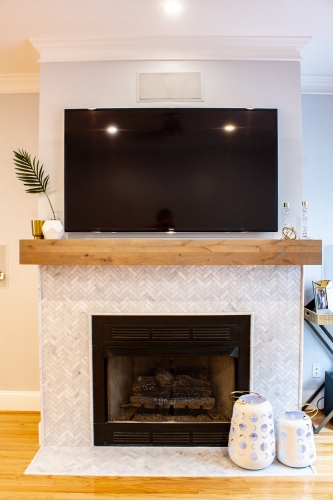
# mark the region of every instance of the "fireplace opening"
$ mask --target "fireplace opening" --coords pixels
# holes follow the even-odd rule
[[[231,420],[232,403],[229,398],[230,393],[234,390],[235,372],[235,359],[230,356],[203,356],[199,357],[171,356],[132,357],[114,356],[110,354],[107,360],[107,393],[108,421],[159,422],[225,422]]]
[[[92,316],[94,440],[95,445],[190,446],[226,446],[230,427],[232,403],[228,395],[235,390],[249,390],[250,342],[250,315],[214,316],[108,316]]]

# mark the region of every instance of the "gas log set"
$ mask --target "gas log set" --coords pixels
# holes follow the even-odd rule
[[[216,407],[216,403],[206,369],[201,367],[181,368],[176,371],[158,366],[145,373],[138,375],[132,386],[132,393],[128,404],[121,405],[120,411],[114,421],[134,421],[161,422],[166,421],[185,422],[200,422],[223,421],[227,419]]]

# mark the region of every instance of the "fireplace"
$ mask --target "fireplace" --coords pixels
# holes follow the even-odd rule
[[[215,442],[224,443],[221,433],[228,434],[229,422],[156,422],[116,421],[118,409],[110,408],[106,387],[113,375],[112,360],[137,358],[145,360],[142,372],[150,371],[155,362],[147,365],[147,358],[167,358],[168,369],[182,358],[203,358],[206,365],[225,358],[234,371],[234,389],[244,389],[245,383],[240,381],[239,368],[250,365],[248,387],[266,397],[272,405],[275,422],[284,410],[301,401],[301,385],[303,305],[303,264],[321,264],[321,243],[313,240],[236,240],[231,238],[227,240],[134,240],[111,239],[91,240],[41,240],[21,242],[21,263],[40,264],[42,442],[46,453],[52,449],[57,456],[49,461],[51,469],[74,447],[72,470],[77,471],[78,457],[89,457],[95,471],[107,471],[105,455],[107,451],[120,458],[112,461],[112,474],[124,475],[124,464],[133,464],[127,469],[132,476],[141,462],[143,470],[156,474],[155,457],[161,466],[157,474],[164,475],[170,465],[177,467],[170,455],[150,443],[158,438],[170,445],[172,438],[179,447],[189,442],[203,444],[216,432]],[[193,317],[201,319],[204,315],[225,320],[227,325],[238,324],[238,346],[231,332],[228,338],[213,339],[214,353],[202,351],[211,346],[206,332],[201,338],[188,334],[174,339],[171,334],[159,331],[159,340],[153,338],[151,329],[131,347],[132,353],[116,352],[114,348],[123,346],[131,335],[117,339],[107,327],[112,318],[140,317],[144,319],[166,317],[173,321]],[[149,439],[150,447],[128,446],[93,446],[99,433],[103,445],[111,442],[109,435],[113,432],[113,439],[123,439],[122,424],[145,444]],[[206,459],[187,444],[187,452],[178,447],[178,456],[187,453],[195,465],[192,475],[206,476],[206,465],[211,465],[213,444]],[[250,354],[242,360],[242,334],[249,331],[250,326]],[[194,340],[198,351],[185,356],[182,351],[176,356],[174,347],[188,346]],[[149,348],[168,345],[171,339],[174,346],[171,353],[154,354]],[[218,355],[216,345],[230,348],[227,356]],[[102,369],[93,381],[93,358]],[[94,393],[102,389],[102,396],[93,408]],[[92,343],[92,323],[100,323]],[[148,470],[145,459],[148,455],[152,465]],[[247,322],[245,331],[242,322],[245,316]],[[140,430],[149,425],[146,435]],[[101,462],[95,465],[99,454]],[[136,381],[131,379],[130,389]],[[132,369],[138,377],[135,365]],[[225,392],[232,390],[227,385]]]
[[[94,444],[116,446],[227,446],[232,407],[229,395],[233,390],[249,390],[250,372],[250,336],[251,314],[235,315],[92,315],[93,410]]]
[[[41,370],[42,392],[42,438],[44,446],[87,447],[92,446],[94,441],[91,335],[92,316],[126,316],[137,315],[186,316],[190,315],[231,316],[247,315],[251,317],[251,339],[250,388],[264,395],[272,404],[275,418],[287,408],[300,401],[301,385],[300,373],[302,340],[302,267],[289,265],[273,266],[212,266],[208,265],[200,266],[154,266],[42,265],[40,269],[41,289]],[[104,360],[103,347],[100,357]],[[105,426],[105,420],[100,420],[101,425]],[[105,419],[105,407],[102,414]]]

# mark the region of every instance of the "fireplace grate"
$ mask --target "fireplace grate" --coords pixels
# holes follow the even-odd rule
[[[213,340],[218,341],[234,339],[235,335],[230,326],[225,326],[213,325],[209,326],[205,325],[206,326],[193,327],[193,340],[202,340],[207,341],[208,339],[212,341]]]
[[[176,341],[183,340],[189,340],[191,337],[191,329],[188,327],[179,327],[161,326],[153,327],[151,332],[151,336],[152,340],[172,340]]]
[[[176,342],[187,341],[195,341],[216,342],[221,341],[234,340],[238,338],[238,332],[237,325],[198,325],[194,326],[170,325],[161,325],[142,327],[144,326],[120,325],[116,326],[105,324],[104,338],[105,340],[117,342],[141,341],[154,341],[159,342],[172,341]]]
[[[136,446],[140,445],[142,446],[150,444],[150,432],[131,432],[127,431],[123,432],[112,432],[112,445],[122,445],[126,446],[131,445]]]
[[[168,432],[153,432],[152,437],[153,443],[158,446],[165,446],[165,443],[168,443],[168,446],[187,446],[190,442],[190,433],[185,431],[175,430],[171,430]]]
[[[110,336],[110,340],[117,340],[115,341],[122,340],[131,341],[136,340],[140,341],[145,340],[149,340],[150,336],[150,330],[149,328],[130,326],[115,326],[117,327],[112,326],[109,332]]]
[[[227,446],[229,433],[229,423],[212,424],[213,429],[209,429],[205,424],[201,430],[195,429],[193,424],[172,424],[171,427],[164,424],[152,426],[147,431],[147,424],[144,424],[144,428],[140,428],[135,424],[129,424],[125,430],[125,423],[119,423],[109,422],[110,427],[107,433],[107,445],[118,446],[197,446],[212,446],[216,447],[221,446]]]

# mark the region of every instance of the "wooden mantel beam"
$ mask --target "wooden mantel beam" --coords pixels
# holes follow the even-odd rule
[[[115,239],[71,239],[49,240],[20,240],[20,264],[57,265],[320,265],[322,261],[322,240],[246,239],[177,239],[171,236],[170,239],[163,238]]]

